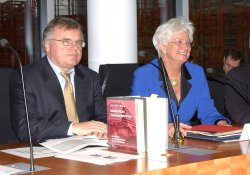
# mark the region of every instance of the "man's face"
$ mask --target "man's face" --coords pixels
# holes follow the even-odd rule
[[[46,41],[45,47],[47,55],[55,65],[56,65],[63,71],[67,72],[80,62],[82,55],[82,47],[80,47],[75,43],[78,41],[82,41],[83,39],[81,33],[81,31],[76,29],[68,30],[63,29],[65,28],[55,28],[53,33],[48,38]],[[72,45],[64,45],[62,41],[57,41],[60,40],[65,40],[65,39],[73,41]]]
[[[240,60],[234,60],[230,57],[232,56],[227,56],[229,57],[224,58],[223,62],[224,62],[223,68],[226,74],[229,73],[227,72],[234,68],[238,67],[240,64]]]

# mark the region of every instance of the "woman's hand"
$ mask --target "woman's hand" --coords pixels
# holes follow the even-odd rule
[[[191,129],[193,127],[186,124],[180,123],[180,132],[181,132],[183,137],[185,137],[187,135],[186,131],[187,129]],[[172,140],[175,130],[173,123],[169,123],[168,126],[168,135]]]
[[[217,125],[224,126],[232,126],[226,122],[228,121],[223,120],[219,120],[221,121],[217,122]]]

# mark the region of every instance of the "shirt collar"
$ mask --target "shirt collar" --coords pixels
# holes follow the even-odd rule
[[[48,61],[49,63],[56,74],[56,75],[60,75],[60,74],[62,71],[59,67],[52,62],[48,56],[47,55]],[[73,67],[69,72],[69,73],[71,76],[73,72],[74,75],[75,71]]]

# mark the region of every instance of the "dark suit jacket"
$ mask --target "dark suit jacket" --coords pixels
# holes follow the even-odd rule
[[[50,65],[46,57],[28,66],[24,67],[23,71],[24,77],[28,111],[31,131],[32,138],[33,142],[40,142],[49,139],[54,138],[67,137],[67,134],[70,124],[67,118],[63,95],[63,93],[58,79]],[[101,89],[98,74],[95,72],[81,65],[77,65],[75,68],[75,93],[77,110],[80,122],[92,120],[97,120],[106,122],[106,110],[105,101],[101,94]],[[28,135],[26,118],[24,102],[21,79],[20,78],[20,72],[16,72],[11,76],[10,85],[10,98],[11,122],[15,132],[21,141],[28,141]]]
[[[250,98],[249,100],[250,94],[250,64],[247,64],[234,69],[230,70],[227,75],[231,80],[230,82],[229,80],[225,87],[225,101],[226,109],[233,121],[233,122],[241,124],[249,123],[250,121]],[[234,82],[232,85],[232,81]]]
[[[207,72],[205,72],[208,83],[210,93],[211,97],[214,101],[214,104],[216,108],[222,115],[226,115],[225,108],[224,98],[225,86],[227,80],[226,75],[223,69],[223,66],[222,66],[218,68],[212,73]]]

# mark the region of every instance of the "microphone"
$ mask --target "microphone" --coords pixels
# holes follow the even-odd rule
[[[219,72],[212,68],[207,68],[205,71],[206,78],[209,80],[217,81],[218,82],[224,85],[225,85],[227,80],[228,80],[228,77],[223,73]]]
[[[153,58],[157,58],[157,56],[155,54],[148,51],[142,50],[141,49],[138,53],[138,54],[140,57],[144,57],[148,55]]]
[[[212,68],[208,68],[207,67],[206,72],[210,74],[215,73],[215,70]]]
[[[1,47],[7,47],[7,45],[9,45],[8,41],[7,40],[3,38],[4,39],[0,39],[0,43]]]
[[[103,82],[101,87],[102,93],[103,96],[106,88],[107,83],[110,73],[111,69],[111,65],[109,64],[107,64],[107,68],[106,72],[104,76]],[[99,72],[100,74],[100,69]]]
[[[239,93],[242,98],[249,104],[250,104],[250,98],[247,92],[243,89],[242,88],[242,87],[237,84],[236,81],[231,78],[220,72],[215,71],[213,68],[208,68],[207,67],[206,72],[207,79],[209,79],[217,81],[225,85],[226,85],[226,84],[230,86],[238,92],[236,93]]]
[[[39,171],[47,169],[46,167],[36,166],[34,164],[34,154],[33,149],[32,138],[30,129],[29,116],[28,110],[27,99],[26,95],[24,78],[23,73],[23,68],[20,57],[19,56],[17,52],[10,44],[7,39],[2,38],[1,40],[0,38],[0,46],[3,47],[10,49],[15,55],[19,63],[21,79],[23,94],[25,109],[26,119],[28,131],[29,140],[30,152],[30,164],[22,163],[12,165],[10,166],[14,167],[25,171],[20,173],[23,173]],[[35,171],[35,166],[38,169],[36,170]]]
[[[172,118],[175,130],[173,137],[174,142],[175,144],[175,148],[179,148],[179,146],[182,142],[183,144],[184,139],[181,134],[179,125],[180,125],[179,119],[179,115],[175,115],[174,112],[169,89],[169,85],[167,79],[167,72],[164,65],[162,58],[159,58],[161,66],[161,68],[163,75],[164,83],[167,95],[168,95],[169,99],[169,104],[172,116]]]

